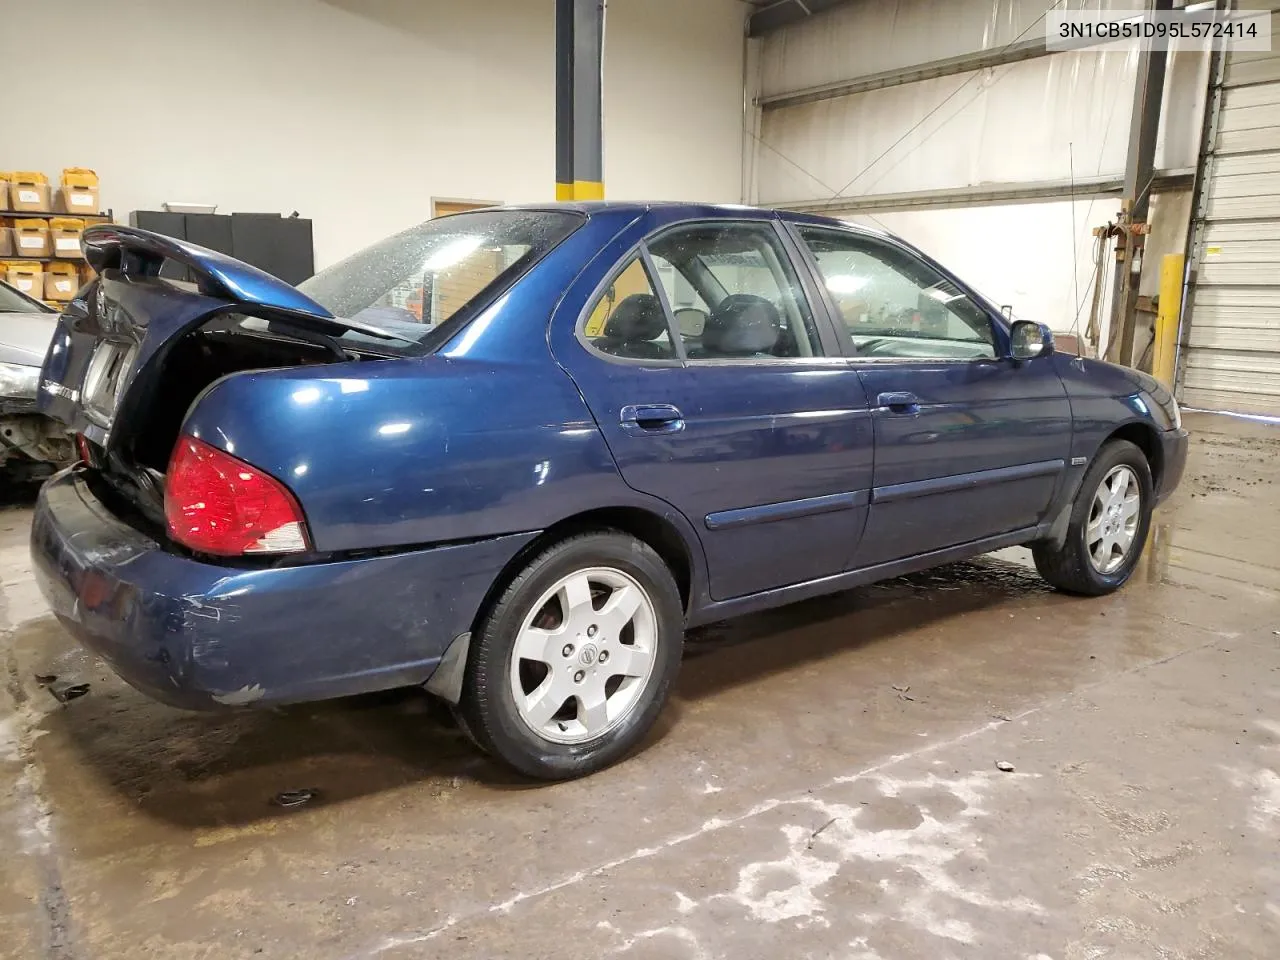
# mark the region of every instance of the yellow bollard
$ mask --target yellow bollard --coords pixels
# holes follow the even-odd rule
[[[1167,254],[1162,258],[1159,288],[1158,308],[1154,334],[1152,375],[1172,391],[1176,372],[1174,368],[1176,352],[1185,258],[1183,254]]]

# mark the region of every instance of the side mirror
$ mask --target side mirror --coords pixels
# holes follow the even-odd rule
[[[1054,340],[1053,333],[1047,325],[1021,319],[1013,324],[1011,330],[1011,357],[1016,360],[1027,360],[1051,354],[1054,350]]]

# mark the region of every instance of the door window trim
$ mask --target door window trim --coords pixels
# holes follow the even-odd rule
[[[841,323],[836,323],[825,297],[825,289],[817,282],[803,243],[789,233],[789,224],[776,217],[768,218],[693,217],[662,225],[645,236],[619,257],[615,265],[592,291],[578,317],[574,329],[575,339],[593,355],[609,362],[632,366],[697,368],[705,366],[744,365],[774,366],[799,364],[841,366],[849,359],[840,336]],[[770,229],[780,245],[778,252],[784,266],[789,265],[800,288],[799,293],[809,308],[821,354],[795,357],[731,357],[689,360],[686,355],[683,340],[670,303],[649,251],[649,245],[669,233],[695,226],[741,226],[750,225]],[[639,258],[665,314],[668,332],[677,354],[676,358],[627,358],[609,354],[596,348],[585,334],[585,324],[606,290],[635,258]]]
[[[939,264],[893,237],[869,234],[837,225],[798,222],[784,219],[785,229],[799,253],[821,298],[846,360],[860,365],[943,364],[989,365],[1002,363],[1011,359],[1008,331],[1001,316],[966,284]],[[992,327],[995,357],[962,358],[934,357],[866,357],[858,354],[850,333],[835,302],[827,288],[816,258],[799,232],[803,227],[853,238],[867,246],[892,250],[909,257],[929,268],[956,286],[964,296],[986,315]]]

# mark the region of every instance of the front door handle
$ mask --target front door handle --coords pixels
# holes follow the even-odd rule
[[[683,430],[685,424],[682,412],[672,404],[638,404],[623,406],[620,412],[620,424],[625,431],[634,435],[665,434],[675,433]]]
[[[914,414],[919,412],[920,404],[918,397],[911,392],[883,392],[877,395],[877,404],[880,409],[895,413]]]

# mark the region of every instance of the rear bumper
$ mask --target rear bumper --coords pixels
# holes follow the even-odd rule
[[[535,534],[518,534],[472,543],[355,560],[268,569],[243,569],[204,563],[165,551],[154,541],[112,515],[94,495],[77,467],[53,478],[40,493],[33,520],[31,547],[38,583],[53,612],[80,643],[103,657],[124,680],[157,700],[194,710],[315,700],[425,683],[455,635],[469,630],[485,594],[500,570]]]
[[[1156,492],[1156,504],[1163,502],[1178,486],[1184,473],[1188,454],[1188,432],[1184,429],[1165,430],[1160,437],[1162,448],[1161,472],[1159,488]]]

